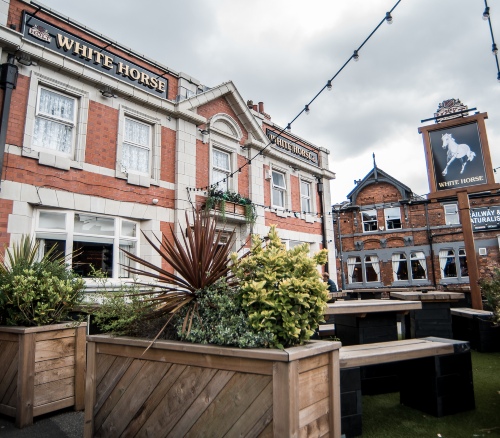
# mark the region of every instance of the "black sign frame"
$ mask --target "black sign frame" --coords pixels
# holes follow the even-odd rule
[[[77,62],[142,90],[163,99],[168,99],[168,79],[137,64],[90,42],[53,24],[47,22],[23,10],[23,25],[22,32],[25,39]]]

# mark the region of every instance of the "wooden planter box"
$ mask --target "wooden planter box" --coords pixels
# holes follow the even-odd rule
[[[183,437],[188,436],[321,437],[340,437],[340,409],[339,342],[313,341],[304,346],[284,350],[256,349],[241,349],[168,341],[158,341],[145,353],[149,341],[132,338],[115,338],[105,335],[88,336],[84,437],[161,436]]]
[[[16,327],[0,326],[0,413],[16,418],[16,427],[20,428],[33,424],[33,417],[64,408],[74,406],[76,410],[82,410],[84,405],[86,322],[74,328],[70,322],[37,327]]]

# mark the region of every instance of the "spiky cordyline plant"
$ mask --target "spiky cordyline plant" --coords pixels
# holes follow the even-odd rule
[[[217,230],[217,219],[207,212],[198,210],[193,212],[193,220],[190,226],[189,214],[186,212],[187,231],[178,238],[170,224],[170,230],[173,237],[171,242],[164,235],[162,240],[156,237],[156,243],[143,232],[144,237],[154,249],[169,265],[173,267],[176,273],[171,273],[127,251],[123,250],[131,260],[148,269],[144,269],[124,266],[126,270],[131,273],[155,279],[159,284],[161,292],[154,296],[146,299],[150,304],[149,318],[161,317],[167,314],[173,315],[184,306],[192,306],[185,319],[184,328],[191,321],[195,312],[197,295],[229,272],[229,255],[235,240],[235,229],[231,231],[227,242],[222,243],[221,239],[226,230]],[[159,336],[170,320],[170,317],[163,329],[159,332],[155,339]],[[141,294],[151,295],[150,291]]]

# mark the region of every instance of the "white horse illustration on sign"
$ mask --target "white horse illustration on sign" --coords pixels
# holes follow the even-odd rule
[[[462,174],[466,165],[468,161],[472,161],[476,155],[470,148],[467,144],[457,144],[451,133],[446,133],[442,135],[442,139],[443,143],[442,147],[447,150],[447,163],[445,168],[442,173],[443,177],[448,173],[448,168],[452,162],[456,159],[460,159],[462,163],[462,167],[460,173]]]

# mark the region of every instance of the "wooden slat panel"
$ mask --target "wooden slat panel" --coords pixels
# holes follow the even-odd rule
[[[298,413],[298,399],[299,395],[298,374],[298,361],[287,363],[274,363],[273,386],[273,414],[274,434],[277,436],[296,436],[299,430]]]
[[[96,402],[94,407],[94,411],[97,412],[105,401],[108,395],[109,395],[133,361],[133,359],[129,358],[116,358],[112,365],[108,370],[100,385],[96,389]]]
[[[18,342],[19,336],[18,334],[10,333],[8,333],[0,331],[0,341],[11,342]]]
[[[102,436],[121,436],[123,432],[127,427],[129,420],[133,418],[141,408],[141,407],[170,367],[170,364],[166,364],[157,362],[146,362],[140,371],[130,383],[120,399],[113,408],[97,433]]]
[[[19,348],[18,343],[10,342],[2,342],[1,346],[2,348],[2,360],[0,360],[0,402],[6,403],[5,396],[8,387],[13,379],[17,379],[17,375],[18,353]]]
[[[63,367],[36,373],[35,374],[34,384],[37,385],[48,383],[57,380],[65,379],[70,377],[74,377],[75,371],[73,366],[69,366],[67,367]]]
[[[274,426],[272,420],[259,436],[259,438],[273,438],[274,436]]]
[[[3,404],[0,403],[0,414],[3,414],[11,417],[15,417],[16,413],[16,409],[14,407]]]
[[[315,368],[320,368],[318,367],[326,366],[329,362],[329,357],[328,353],[319,355],[313,356],[299,361],[299,374],[306,372]]]
[[[225,437],[238,437],[242,436],[249,437],[258,437],[260,434],[272,420],[272,415],[273,391],[272,382],[269,378],[269,382],[263,390],[233,425],[228,431]]]
[[[270,382],[270,377],[248,374],[236,373],[227,384],[204,413],[193,426],[186,435],[186,437],[198,437],[204,434],[211,436],[224,436],[239,418],[245,414],[251,404]],[[265,408],[258,417],[259,419],[266,412]]]
[[[103,378],[117,357],[115,356],[103,354],[98,354],[96,360],[96,364],[97,362],[96,369],[96,382],[97,386],[99,386]]]
[[[17,377],[17,382],[16,421],[16,427],[21,428],[33,424],[33,406],[35,405],[34,394],[34,370],[35,348],[35,333],[29,333],[21,336],[19,343],[19,361]]]
[[[72,356],[68,356],[55,359],[50,359],[45,361],[35,362],[35,374],[49,370],[66,367],[70,366],[74,367],[75,358],[73,354]]]
[[[86,326],[81,326],[76,329],[75,338],[75,353],[74,380],[75,410],[79,411],[84,409],[85,389],[86,352]]]
[[[179,377],[186,368],[184,365],[166,364],[169,368],[167,372],[149,397],[142,406],[140,410],[134,416],[123,433],[122,438],[128,438],[135,437],[137,433],[162,401],[172,386],[178,379]]]
[[[74,397],[70,397],[63,399],[42,405],[38,406],[34,406],[33,413],[34,417],[55,411],[63,408],[70,407],[74,405]]]
[[[176,424],[174,428],[170,432],[166,437],[175,438],[185,436],[189,430],[210,405],[216,397],[233,376],[234,372],[222,370],[218,370],[210,381],[185,413]]]
[[[335,435],[329,434],[330,430],[329,425],[329,415],[323,415],[300,429],[299,434],[299,438],[321,437],[325,436],[329,436],[333,437]]]
[[[97,399],[98,404],[102,402],[102,406],[97,410],[94,418],[94,430],[96,431],[96,436],[99,436],[97,432],[101,427],[103,423],[116,404],[120,399],[132,380],[133,380],[144,364],[144,361],[136,360],[131,360],[133,362],[125,361],[130,364],[126,369],[119,380],[114,379],[116,383],[107,397],[106,396],[103,404],[102,400]]]
[[[75,337],[71,338],[64,338],[52,340],[47,340],[41,341],[36,343],[35,362],[58,358],[75,354]]]
[[[314,369],[305,373],[299,374],[299,411],[310,405],[329,396],[329,388],[328,383],[329,373],[327,365],[322,367]]]
[[[145,352],[144,348],[110,344],[97,344],[97,353],[104,354],[150,360],[194,366],[199,366],[241,372],[248,372],[256,374],[272,375],[272,362],[262,360],[234,357],[209,355],[186,352],[151,349]]]
[[[342,315],[347,314],[360,314],[378,312],[399,312],[411,310],[417,310],[422,309],[422,303],[419,301],[401,301],[379,300],[364,300],[360,301],[338,301],[332,304],[327,304],[324,313],[326,315],[331,315],[338,314]]]
[[[303,409],[299,413],[299,428],[302,428],[315,421],[323,416],[328,416],[329,410],[329,397],[319,401],[318,402]]]
[[[208,368],[192,367],[187,366],[183,372],[172,386],[164,398],[143,425],[139,431],[138,436],[166,436],[186,412],[203,389],[215,374],[216,370]]]
[[[39,385],[34,387],[34,406],[38,406],[60,400],[66,398],[74,396],[74,377],[69,377],[71,378],[62,379]]]
[[[69,337],[74,337],[75,335],[76,329],[74,328],[68,328],[70,329],[60,330],[56,330],[44,332],[37,333],[35,334],[36,340],[36,342],[47,340],[57,339]]]
[[[5,403],[6,404],[13,407],[17,407],[18,400],[17,399],[17,392],[18,394],[17,387],[18,382],[17,375],[17,365],[16,367],[16,371],[13,378],[8,386],[4,395]]]

